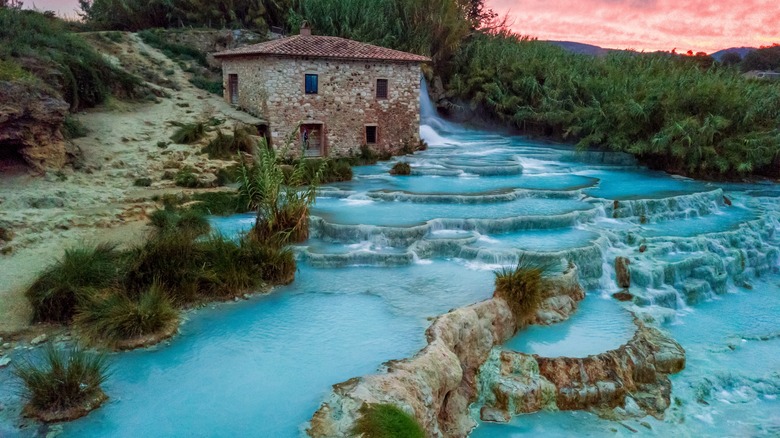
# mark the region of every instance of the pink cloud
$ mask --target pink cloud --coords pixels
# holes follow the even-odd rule
[[[566,40],[594,44],[609,48],[647,50],[689,50],[710,52],[734,46],[757,46],[780,41],[780,3],[776,0],[713,1],[703,0],[584,0],[488,0],[489,6],[501,14],[508,13],[513,22],[512,29],[522,34],[534,36],[546,40]]]
[[[611,48],[631,48],[639,50],[670,50],[677,47],[679,51],[693,50],[710,52],[729,47],[766,45],[775,42],[780,43],[780,1],[775,0],[576,0],[487,0],[488,5],[502,14],[508,12],[514,21],[513,29],[522,34],[549,40],[566,40],[594,44]],[[26,0],[26,6],[55,11],[64,16],[75,17],[78,6],[78,0]]]

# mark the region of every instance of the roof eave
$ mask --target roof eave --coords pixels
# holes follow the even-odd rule
[[[299,55],[287,54],[265,53],[254,53],[250,52],[240,53],[235,53],[221,52],[213,55],[215,59],[225,58],[248,57],[260,58],[261,57],[272,57],[295,58],[306,58],[332,60],[363,61],[376,61],[383,62],[406,63],[431,63],[433,59],[424,56],[423,59],[418,59],[414,60],[410,59],[397,59],[377,58],[355,57],[321,56],[323,55]]]

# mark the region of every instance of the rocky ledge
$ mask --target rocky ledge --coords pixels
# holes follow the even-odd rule
[[[517,322],[504,299],[495,298],[439,316],[426,332],[428,345],[411,359],[389,362],[385,373],[352,379],[334,386],[333,392],[314,415],[307,431],[311,437],[335,437],[348,436],[360,414],[359,410],[364,404],[387,403],[395,405],[414,416],[429,436],[466,437],[476,424],[470,415],[469,406],[478,399],[478,372],[496,346],[503,344],[517,332]],[[579,284],[577,268],[570,267],[562,276],[546,281],[544,302],[532,322],[537,323],[551,323],[567,318],[576,308],[584,293]]]
[[[68,104],[50,91],[41,87],[24,83],[0,81],[0,148],[14,148],[14,151],[0,151],[0,156],[17,154],[33,169],[41,171],[47,168],[61,168],[66,162],[66,144],[60,129],[68,110]]]
[[[660,331],[635,320],[638,329],[633,338],[626,344],[617,349],[584,358],[548,358],[508,351],[496,347],[480,371],[480,417],[485,421],[508,422],[513,415],[536,412],[542,410],[590,410],[606,418],[620,419],[630,417],[642,417],[648,414],[660,419],[670,404],[671,383],[667,375],[681,371],[685,366],[685,353],[682,347],[667,335]]]

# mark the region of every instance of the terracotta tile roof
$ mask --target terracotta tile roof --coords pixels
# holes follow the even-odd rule
[[[376,60],[406,62],[428,62],[432,60],[427,57],[372,45],[342,38],[325,36],[298,35],[291,37],[283,38],[248,46],[216,53],[214,57],[257,56],[270,55],[321,58],[330,58],[364,60]]]

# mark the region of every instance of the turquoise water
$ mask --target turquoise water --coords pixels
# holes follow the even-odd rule
[[[322,218],[331,223],[355,225],[363,224],[398,227],[419,225],[434,219],[454,218],[461,219],[495,219],[528,216],[538,216],[557,215],[594,208],[592,204],[576,200],[567,199],[523,198],[510,202],[480,204],[478,208],[468,204],[436,203],[417,203],[410,205],[397,202],[378,201],[369,199],[339,198],[319,198],[316,204],[311,210],[311,214]]]
[[[179,336],[153,350],[111,355],[113,372],[105,387],[112,401],[87,417],[64,426],[64,437],[272,436],[295,437],[328,394],[332,384],[379,370],[385,361],[411,356],[425,344],[425,329],[436,315],[491,297],[494,269],[516,262],[515,250],[539,252],[579,263],[583,283],[593,286],[575,317],[557,326],[529,328],[508,342],[505,348],[545,355],[584,356],[616,348],[633,335],[632,310],[669,331],[688,350],[688,368],[674,379],[674,396],[680,400],[663,421],[642,419],[651,429],[633,420],[625,424],[645,435],[684,436],[769,436],[780,433],[777,374],[780,370],[780,323],[780,279],[776,276],[778,212],[775,185],[734,184],[723,186],[735,204],[730,208],[705,195],[720,186],[670,176],[636,167],[628,157],[611,154],[580,154],[564,146],[466,129],[428,116],[421,132],[430,145],[429,150],[398,159],[411,163],[415,175],[397,178],[386,174],[393,162],[355,168],[355,180],[324,187],[312,212],[337,230],[317,236],[295,248],[300,259],[296,282],[265,296],[190,312]],[[481,425],[472,436],[633,436],[628,427],[584,413],[542,413],[518,417],[509,425]],[[631,288],[649,306],[642,307],[614,302],[608,296],[616,290],[612,262],[617,255],[631,258],[634,278],[644,276],[656,289]],[[19,402],[14,379],[6,368],[0,375],[0,436],[36,436],[38,430],[16,428]],[[612,200],[636,202],[638,212],[644,199],[660,199],[683,196],[670,205],[647,204],[654,210],[648,220],[611,218]],[[714,285],[720,272],[728,272],[728,294],[702,293],[707,298],[690,307],[676,287]],[[252,226],[254,214],[211,219],[216,230],[234,236]],[[712,266],[678,268],[671,264],[707,253]],[[476,227],[468,219],[500,223],[497,227]],[[646,242],[650,250],[640,253],[639,244]],[[753,291],[737,287],[750,281]]]
[[[532,326],[519,333],[505,344],[506,349],[548,357],[566,356],[571,357],[585,357],[618,348],[632,338],[636,330],[632,315],[609,297],[602,296],[591,293],[580,304],[579,310],[566,323],[558,324],[548,327]]]

